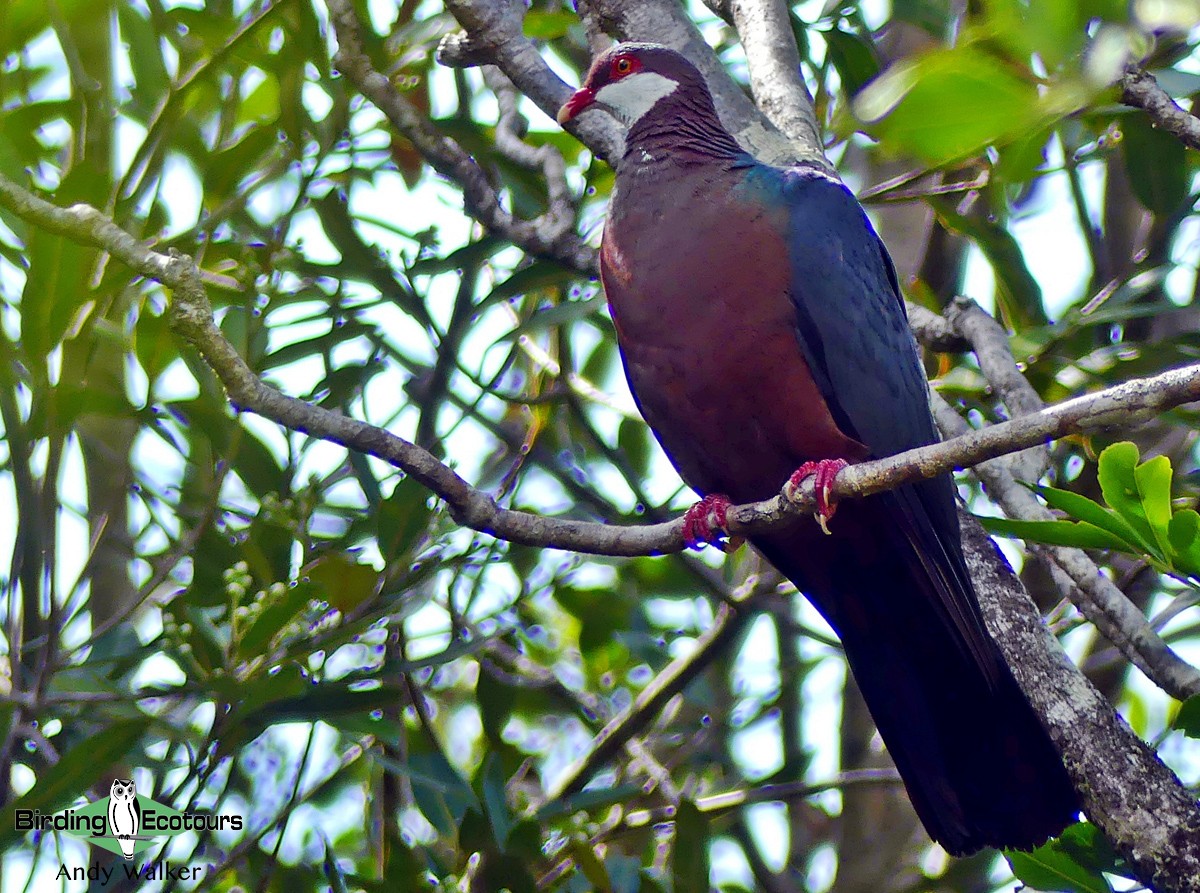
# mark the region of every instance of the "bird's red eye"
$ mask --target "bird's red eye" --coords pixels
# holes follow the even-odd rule
[[[633,68],[633,64],[631,59],[627,57],[619,57],[614,63],[613,68],[616,74],[621,75],[627,75]]]

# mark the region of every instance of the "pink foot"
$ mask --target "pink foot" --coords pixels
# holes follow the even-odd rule
[[[729,497],[719,494],[710,494],[690,507],[684,517],[683,538],[687,547],[698,550],[707,545],[712,545],[727,551],[734,551],[742,542],[741,537],[730,537],[726,528],[728,511],[733,505]]]
[[[802,481],[811,475],[815,477],[815,493],[817,505],[816,520],[825,534],[830,533],[827,523],[836,513],[836,504],[830,504],[829,497],[834,483],[839,472],[850,464],[842,459],[821,459],[821,460],[805,462],[789,479],[788,486],[793,492],[799,488]]]

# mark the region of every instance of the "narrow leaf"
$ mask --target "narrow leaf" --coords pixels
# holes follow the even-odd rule
[[[1122,539],[1087,522],[1057,521],[1027,521],[988,517],[978,518],[988,532],[1002,536],[1017,538],[1032,542],[1088,549],[1108,549],[1128,551],[1129,545]]]
[[[1036,492],[1052,507],[1064,512],[1074,518],[1106,531],[1124,542],[1120,548],[1126,551],[1145,552],[1146,545],[1141,537],[1125,519],[1086,496],[1074,492],[1051,487],[1035,487]]]

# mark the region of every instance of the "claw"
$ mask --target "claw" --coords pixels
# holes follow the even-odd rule
[[[825,534],[829,535],[828,521],[832,519],[836,511],[836,503],[831,503],[829,499],[833,485],[839,472],[850,464],[842,459],[821,459],[821,460],[805,462],[789,479],[788,486],[793,493],[798,490],[803,480],[810,476],[815,476],[815,494],[817,506],[816,521]]]
[[[735,551],[743,542],[743,538],[730,536],[727,529],[727,512],[732,506],[731,500],[726,496],[719,494],[710,494],[690,507],[684,516],[683,539],[688,547],[697,550],[701,549],[706,545],[713,545],[727,552]]]

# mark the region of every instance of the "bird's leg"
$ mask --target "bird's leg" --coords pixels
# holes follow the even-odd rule
[[[727,513],[733,504],[727,496],[720,494],[709,494],[689,508],[684,517],[683,537],[687,547],[698,550],[707,545],[713,545],[727,552],[732,552],[741,546],[744,538],[730,536],[727,529]]]
[[[826,535],[830,533],[827,523],[836,513],[836,505],[829,502],[830,491],[839,472],[850,464],[844,459],[823,459],[806,462],[792,474],[788,482],[789,494],[798,490],[802,481],[811,475],[815,477],[815,495],[817,506],[816,521]]]

